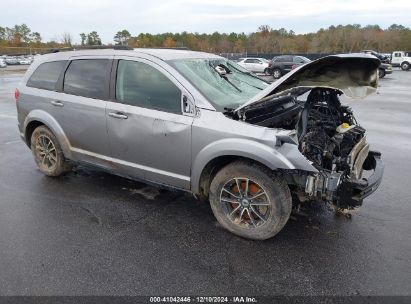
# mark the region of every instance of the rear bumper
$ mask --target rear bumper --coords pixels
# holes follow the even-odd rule
[[[341,183],[337,192],[337,197],[338,205],[343,208],[356,207],[362,205],[362,201],[367,197],[377,190],[382,180],[383,175],[384,171],[384,167],[383,163],[381,159],[381,153],[374,151],[370,151],[366,160],[364,163],[363,168],[366,170],[374,170],[373,174],[367,178],[363,178],[359,180],[346,180]]]

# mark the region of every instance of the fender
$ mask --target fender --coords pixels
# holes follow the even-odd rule
[[[38,121],[42,123],[48,127],[53,133],[56,137],[61,147],[66,158],[71,158],[71,146],[63,130],[59,124],[50,114],[43,110],[32,110],[26,117],[24,123],[24,137],[27,138],[26,130],[30,122],[34,121]]]
[[[200,179],[203,170],[209,162],[218,157],[225,156],[237,156],[247,158],[263,164],[272,170],[281,169],[297,169],[314,172],[319,172],[300,152],[297,145],[293,144],[285,143],[280,146],[272,147],[247,139],[230,138],[228,139],[223,139],[212,143],[203,148],[196,156],[193,160],[191,178],[191,188],[193,193],[199,193]]]

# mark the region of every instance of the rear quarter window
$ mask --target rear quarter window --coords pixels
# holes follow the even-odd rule
[[[56,90],[56,85],[59,77],[67,62],[68,61],[54,61],[52,62],[48,62],[40,64],[31,76],[27,82],[27,86],[42,89],[48,90],[52,90],[52,91]]]

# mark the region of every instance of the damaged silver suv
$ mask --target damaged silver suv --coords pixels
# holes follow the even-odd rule
[[[209,200],[213,213],[220,224],[233,233],[246,238],[262,240],[272,237],[280,231],[289,219],[293,200],[331,202],[339,208],[353,208],[361,205],[364,198],[376,190],[382,178],[383,170],[380,153],[370,150],[365,137],[365,129],[358,124],[350,108],[341,104],[339,98],[341,94],[354,98],[363,98],[376,90],[379,60],[366,54],[329,56],[299,67],[271,85],[229,60],[212,54],[179,50],[151,49],[129,50],[97,50],[66,52],[41,56],[32,64],[15,93],[21,137],[30,148],[40,171],[49,176],[58,176],[68,171],[75,163],[88,163],[118,175],[188,191],[197,197]]]

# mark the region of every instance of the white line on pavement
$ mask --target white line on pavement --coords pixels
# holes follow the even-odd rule
[[[15,115],[10,115],[4,114],[0,114],[0,118],[6,118],[15,119],[18,117]]]

